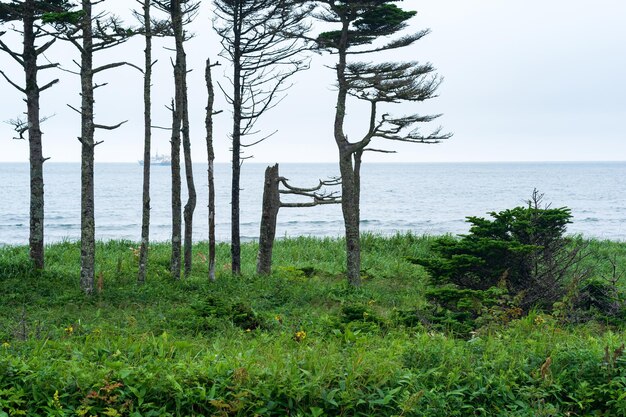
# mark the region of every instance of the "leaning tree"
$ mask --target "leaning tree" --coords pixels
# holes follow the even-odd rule
[[[370,55],[409,46],[430,32],[425,29],[416,33],[393,37],[408,26],[406,22],[417,12],[403,10],[393,4],[398,0],[370,0],[354,1],[320,0],[314,2],[322,9],[315,15],[323,22],[336,25],[338,29],[321,33],[316,39],[318,48],[322,51],[328,51],[338,56],[335,67],[337,86],[337,97],[334,124],[334,136],[339,153],[339,164],[342,181],[342,209],[345,226],[347,258],[347,274],[350,285],[360,286],[360,171],[363,153],[367,151],[388,152],[392,151],[372,148],[373,140],[378,139],[415,143],[436,143],[452,135],[441,133],[441,128],[425,135],[417,128],[418,124],[431,121],[439,116],[413,114],[402,116],[393,116],[386,112],[381,112],[381,108],[391,103],[420,102],[434,97],[441,80],[434,72],[433,65],[414,62],[348,62],[348,57],[356,55]],[[369,117],[364,118],[367,122],[365,134],[355,141],[349,140],[345,127],[345,121],[349,96],[369,103]]]
[[[30,223],[29,236],[30,256],[36,269],[44,269],[44,191],[43,164],[47,158],[43,158],[42,141],[42,132],[40,126],[40,93],[57,83],[58,78],[40,86],[38,80],[39,71],[56,67],[55,63],[39,64],[37,59],[48,50],[55,40],[42,30],[40,24],[44,14],[53,12],[57,13],[70,11],[72,5],[66,0],[51,0],[45,1],[29,0],[13,1],[0,3],[0,23],[21,22],[21,29],[14,29],[22,34],[22,52],[16,51],[0,39],[0,50],[6,53],[21,66],[25,77],[25,81],[23,86],[11,79],[0,69],[0,74],[5,78],[7,82],[26,96],[26,120],[18,119],[14,120],[13,124],[21,139],[27,131],[29,144],[30,178]],[[37,40],[47,36],[48,40],[38,47]]]
[[[309,28],[305,21],[310,9],[304,6],[302,0],[215,0],[215,12],[214,27],[221,40],[223,50],[220,55],[227,59],[232,65],[232,75],[229,75],[230,89],[218,84],[233,112],[232,143],[231,227],[231,261],[233,274],[238,275],[241,269],[240,248],[240,181],[241,165],[246,157],[242,157],[243,149],[250,147],[266,139],[271,135],[259,136],[259,131],[255,129],[255,124],[261,116],[278,102],[281,94],[287,87],[286,82],[292,75],[303,69],[308,68],[308,61],[301,54],[308,46],[303,36]],[[242,140],[246,137],[250,137],[249,143]]]

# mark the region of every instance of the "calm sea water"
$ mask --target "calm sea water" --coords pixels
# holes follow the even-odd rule
[[[408,231],[419,234],[467,233],[466,216],[483,216],[490,211],[496,211],[520,205],[529,198],[535,187],[545,194],[545,201],[556,207],[569,206],[575,219],[567,231],[601,239],[626,240],[626,162],[596,163],[451,163],[367,164],[362,167],[362,230],[385,234]],[[102,164],[96,164],[96,219],[98,239],[126,239],[138,241],[140,236],[142,167],[137,164]],[[78,239],[80,232],[80,166],[76,163],[47,163],[45,167],[46,197],[46,242]],[[0,244],[25,244],[28,240],[29,181],[27,163],[0,163]],[[328,205],[305,209],[283,208],[279,214],[277,236],[339,236],[344,233],[340,205]],[[252,240],[258,237],[261,207],[264,165],[250,163],[243,166],[241,199],[241,231],[243,240]],[[170,167],[153,166],[151,239],[158,242],[170,239]],[[218,240],[228,241],[230,232],[230,165],[216,164],[217,207],[216,222]],[[336,164],[280,164],[281,174],[290,179],[293,185],[305,187],[315,185],[317,180],[339,175]],[[206,241],[208,225],[206,164],[194,164],[194,173],[199,198],[194,220],[194,239]]]

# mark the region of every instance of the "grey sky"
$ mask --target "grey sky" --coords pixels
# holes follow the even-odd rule
[[[368,161],[393,162],[417,161],[434,162],[443,161],[626,160],[626,134],[622,124],[626,119],[626,55],[623,51],[626,44],[626,3],[622,0],[421,0],[404,0],[399,6],[419,13],[411,22],[412,29],[430,28],[432,33],[412,46],[393,54],[393,59],[430,61],[445,79],[437,98],[423,103],[395,107],[395,113],[444,113],[437,123],[455,134],[447,143],[432,146],[378,143],[376,147],[397,150],[394,155],[368,154]],[[258,124],[267,132],[280,130],[274,137],[250,150],[255,162],[301,162],[336,161],[336,152],[332,132],[334,107],[333,72],[324,66],[333,64],[332,57],[313,56],[310,69],[296,76],[286,98]],[[106,141],[96,149],[96,161],[135,161],[141,158],[143,142],[141,73],[133,69],[123,68],[102,73],[96,81],[110,84],[96,92],[96,112],[99,123],[110,124],[127,119],[128,123],[115,132],[98,131],[98,140]],[[76,75],[46,71],[41,79],[61,78],[60,84],[43,94],[42,115],[56,114],[44,124],[44,154],[56,162],[80,160],[79,117],[65,104],[79,105],[79,81]],[[203,75],[205,59],[219,60],[223,65],[214,71],[215,80],[223,80],[223,72],[229,70],[226,61],[218,57],[220,47],[210,24],[212,1],[203,0],[202,11],[191,29],[197,36],[186,45],[191,72],[189,81],[194,161],[206,160],[204,117],[206,97]],[[155,44],[159,56],[154,83],[154,124],[169,125],[169,112],[164,108],[173,94],[169,52],[162,47],[171,45],[171,39]],[[0,123],[0,161],[27,161],[28,153],[26,142],[11,140],[13,132],[9,125]],[[215,104],[225,111],[215,119],[217,160],[224,163],[230,159],[228,133],[231,125],[230,116],[222,98]],[[1,79],[0,121],[12,119],[25,110],[20,95]],[[348,107],[348,135],[357,138],[362,132],[366,114],[360,102]],[[120,59],[142,64],[143,42],[139,37],[113,52]],[[57,45],[48,55],[49,59],[60,61],[65,68],[75,69],[72,59],[78,59],[76,51],[67,45]],[[128,0],[107,0],[111,10],[126,18],[136,2]],[[155,130],[154,148],[166,153],[169,145],[167,132]],[[21,80],[21,75],[8,56],[0,55],[0,67]],[[111,58],[109,53],[96,59],[101,63]],[[7,42],[19,40],[5,36]]]

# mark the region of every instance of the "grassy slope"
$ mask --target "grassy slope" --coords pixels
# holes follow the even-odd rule
[[[365,282],[360,290],[347,287],[341,274],[344,261],[342,241],[301,238],[277,242],[274,275],[262,278],[254,276],[255,244],[245,244],[242,254],[244,269],[241,279],[229,276],[228,246],[218,246],[218,281],[209,284],[201,254],[207,249],[198,244],[193,277],[180,283],[168,280],[168,245],[153,245],[147,284],[135,285],[136,259],[130,242],[107,242],[99,245],[97,270],[104,280],[103,292],[87,299],[78,290],[79,246],[71,243],[55,244],[47,250],[47,270],[41,274],[29,271],[26,247],[0,248],[0,356],[0,415],[189,415],[416,416],[488,415],[495,416],[626,415],[626,365],[617,351],[625,336],[597,324],[565,329],[549,316],[535,314],[505,326],[494,325],[491,330],[469,341],[401,324],[400,316],[424,305],[425,272],[404,259],[427,254],[431,239],[406,235],[384,238],[367,235],[363,239]],[[626,261],[626,243],[592,242],[591,249],[603,257],[615,257],[623,265]],[[609,264],[600,264],[597,274],[610,274]],[[549,356],[552,364],[542,368]]]

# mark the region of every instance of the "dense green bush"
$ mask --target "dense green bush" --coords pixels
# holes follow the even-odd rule
[[[527,206],[490,213],[492,219],[468,217],[471,227],[469,233],[458,239],[448,237],[438,240],[433,247],[437,257],[415,259],[414,262],[425,267],[436,285],[453,284],[460,289],[466,289],[484,291],[499,285],[507,288],[511,296],[516,298],[519,305],[526,312],[535,307],[551,310],[553,304],[565,295],[567,282],[581,258],[582,241],[565,237],[566,226],[571,220],[571,211],[567,208],[541,207],[541,197],[536,191]]]

